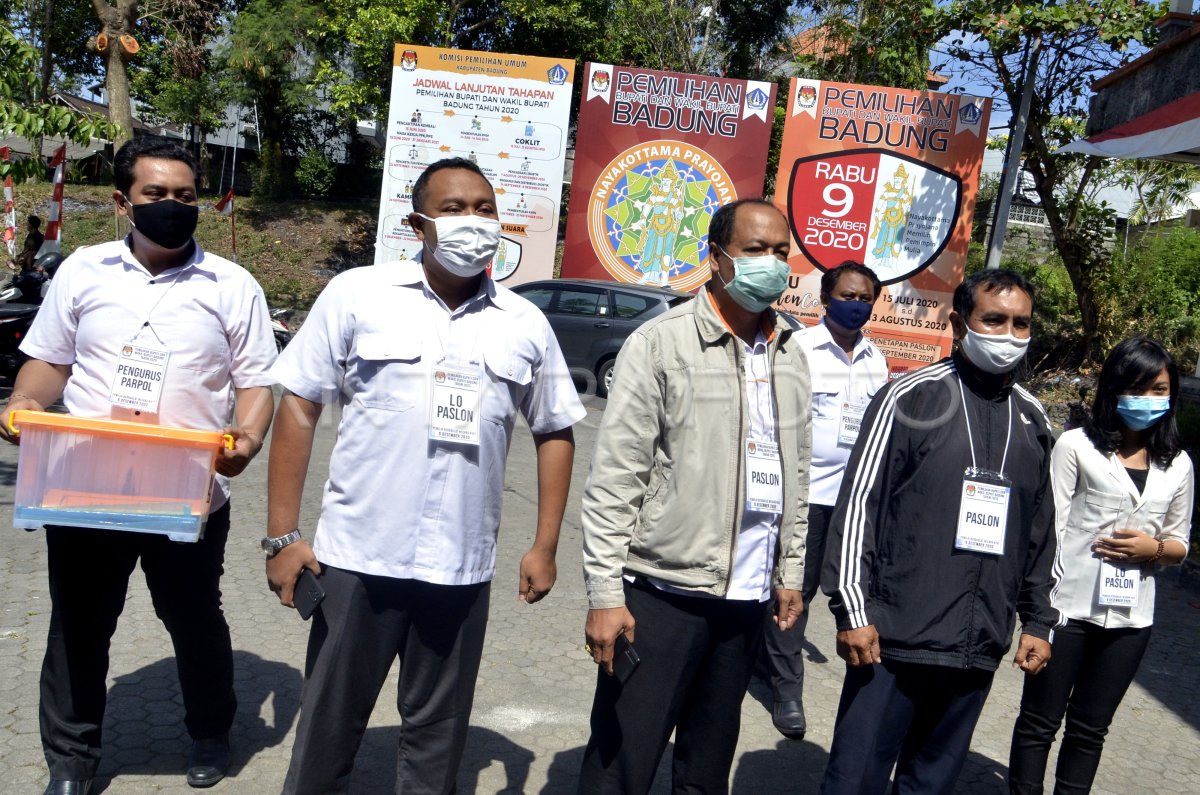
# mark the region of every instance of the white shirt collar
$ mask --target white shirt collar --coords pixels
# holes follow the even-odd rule
[[[828,345],[844,354],[844,352],[836,342],[826,324],[824,318],[815,326],[811,327],[810,333],[816,337],[815,346],[821,346]],[[860,356],[873,356],[877,354],[877,349],[863,333],[859,332],[853,351],[853,359],[857,360]]]
[[[393,283],[399,286],[422,286],[428,293],[433,294],[428,282],[422,262],[423,249],[410,260],[405,260],[374,266],[393,269],[394,277]],[[478,292],[462,306],[466,306],[485,297],[495,306],[503,310],[510,310],[514,308],[515,296],[505,288],[500,287],[489,277],[484,277]]]
[[[179,274],[190,268],[201,270],[210,275],[215,275],[215,272],[204,264],[205,256],[203,249],[193,239],[193,248],[191,258],[181,265],[168,268],[158,274],[151,274],[141,262],[134,255],[132,247],[132,232],[121,241],[123,245],[114,250],[113,255],[104,259],[108,261],[120,261],[127,267],[143,272],[152,279]]]

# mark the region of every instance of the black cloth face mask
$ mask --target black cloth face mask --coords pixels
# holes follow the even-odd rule
[[[132,220],[136,229],[153,243],[165,249],[176,250],[183,248],[191,241],[198,223],[199,206],[186,204],[172,199],[165,199],[143,204],[134,204],[125,198],[132,211]]]

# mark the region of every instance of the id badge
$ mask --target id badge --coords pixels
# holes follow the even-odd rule
[[[1129,608],[1136,607],[1138,603],[1140,572],[1140,567],[1123,567],[1102,560],[1099,575],[1099,590],[1098,601],[1100,606]]]
[[[482,380],[479,370],[435,366],[431,373],[431,390],[429,428],[429,440],[437,442],[447,442],[477,447],[480,442],[480,412],[482,392]]]
[[[956,549],[999,555],[1003,553],[1011,485],[1009,481],[1001,475],[968,468],[963,479],[955,544]]]
[[[838,442],[840,446],[852,447],[855,442],[860,431],[867,405],[864,401],[843,401],[838,429]]]
[[[109,397],[110,404],[118,407],[157,414],[160,402],[170,354],[168,350],[159,346],[127,343],[122,348],[119,354],[117,367]]]
[[[783,510],[783,497],[782,474],[778,444],[762,441],[747,441],[746,446],[747,477],[746,492],[746,509],[758,512],[782,514]]]

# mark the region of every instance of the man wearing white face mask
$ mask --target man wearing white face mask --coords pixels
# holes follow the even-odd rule
[[[453,792],[465,742],[486,625],[507,453],[518,409],[532,430],[538,458],[538,521],[533,546],[520,563],[518,598],[529,604],[544,598],[556,580],[555,552],[570,480],[574,447],[571,426],[585,415],[555,338],[541,311],[486,275],[501,239],[494,192],[477,165],[453,158],[430,165],[414,183],[411,225],[425,245],[417,260],[356,269],[333,278],[272,373],[285,388],[271,445],[268,491],[267,577],[283,605],[293,606],[297,580],[306,569],[317,575],[326,595],[313,616],[300,718],[284,792],[324,795],[348,790],[355,755],[379,692],[396,657],[401,658],[398,699],[402,722],[398,753],[397,792]],[[314,543],[302,539],[300,507],[315,425],[326,402],[343,409]]]
[[[788,285],[790,233],[785,217],[765,200],[741,200],[722,207],[712,218],[708,241],[712,278],[699,296],[638,328],[620,352],[583,502],[584,569],[589,608],[585,630],[587,647],[599,668],[591,719],[592,734],[581,766],[580,793],[647,792],[671,733],[675,731],[674,791],[725,792],[738,736],[741,707],[761,633],[763,602],[775,598],[775,620],[783,630],[792,627],[801,613],[811,436],[809,372],[797,322],[770,309]]]
[[[952,357],[889,383],[869,406],[851,456],[830,524],[821,584],[838,623],[837,647],[847,669],[822,793],[885,793],[894,766],[895,792],[952,792],[994,674],[1011,643],[1015,613],[1023,627],[1013,665],[1035,675],[1050,658],[1050,642],[1060,614],[1050,606],[1056,555],[1053,498],[1049,488],[1051,432],[1041,405],[1015,381],[1014,373],[1030,341],[1033,306],[1032,288],[1018,273],[988,269],[967,279],[955,292],[951,317],[959,347]]]

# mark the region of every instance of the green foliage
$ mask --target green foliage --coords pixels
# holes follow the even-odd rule
[[[1095,203],[1093,190],[1111,176],[1110,169],[1097,158],[1056,152],[1059,146],[1080,136],[1092,81],[1133,59],[1132,44],[1153,40],[1155,19],[1163,12],[1163,5],[1119,0],[1061,3],[1046,0],[997,3],[993,0],[956,0],[920,10],[921,21],[936,35],[959,76],[976,85],[983,85],[1011,110],[1019,106],[1028,54],[1040,48],[1040,62],[1033,76],[1034,89],[1022,155],[1046,216],[1053,244],[1075,288],[1081,332],[1078,354],[1081,359],[1097,359],[1100,316],[1097,285],[1108,258],[1105,252],[1107,209]]]
[[[131,91],[140,104],[140,117],[151,123],[169,123],[189,127],[195,124],[203,136],[214,134],[225,124],[224,111],[228,101],[229,90],[219,82],[219,73],[213,66],[211,56],[206,50],[201,57],[201,68],[196,76],[174,74],[166,45],[160,41],[146,46],[139,52],[137,68],[132,70]]]
[[[780,88],[780,98],[773,110],[772,126],[768,154],[764,190],[763,196],[774,196],[784,128],[786,120],[786,106],[787,100],[786,89]]]
[[[325,55],[319,62],[310,82],[325,89],[333,111],[346,119],[371,118],[385,119],[395,42],[423,44],[431,41],[435,34],[433,22],[444,3],[434,0],[416,0],[406,3],[378,3],[371,0],[340,0],[327,4],[325,13],[316,20],[315,31],[324,43]]]
[[[71,91],[103,70],[97,54],[87,49],[87,33],[93,32],[97,25],[95,11],[90,0],[0,0],[0,23],[7,26],[38,51],[39,57],[49,54],[42,64],[50,68],[39,79],[38,93],[28,99],[45,99],[58,90]],[[47,15],[48,6],[52,12]]]
[[[36,50],[6,27],[0,27],[0,137],[17,136],[30,139],[44,137],[63,137],[80,144],[86,144],[94,138],[111,137],[114,127],[101,117],[78,114],[61,105],[28,99],[36,95],[35,87],[39,78],[40,58]],[[18,182],[45,174],[45,165],[39,158],[0,163],[0,177],[11,175]]]
[[[336,178],[336,170],[334,165],[319,149],[311,148],[305,151],[294,174],[294,178],[297,186],[303,195],[314,197],[326,197],[333,186]]]
[[[1135,191],[1137,197],[1127,221],[1134,225],[1164,221],[1177,213],[1179,208],[1190,208],[1193,203],[1189,195],[1200,188],[1200,168],[1192,164],[1153,160],[1133,160],[1124,162],[1119,178],[1121,186]]]
[[[257,105],[261,147],[254,189],[255,195],[262,197],[281,197],[286,189],[283,161],[283,154],[300,150],[294,143],[305,127],[297,122],[316,98],[309,81],[316,43],[312,31],[318,26],[323,15],[320,4],[306,0],[251,0],[234,21],[229,42],[220,54],[235,87],[232,97],[245,106]]]
[[[918,0],[912,3],[898,3],[888,0],[834,0],[816,5],[819,12],[805,22],[811,27],[799,38],[806,43],[804,50],[795,54],[797,76],[816,79],[917,89],[926,89],[930,64],[929,52],[939,38],[925,18],[926,13],[936,10],[936,0]]]
[[[1107,312],[1102,314],[1101,347],[1105,350],[1128,336],[1143,335],[1158,340],[1169,349],[1187,370],[1200,353],[1200,231],[1180,228],[1161,235],[1147,235],[1135,242],[1128,255],[1118,252],[1103,277],[1104,294],[1108,297]]]

